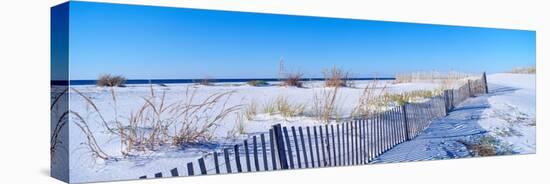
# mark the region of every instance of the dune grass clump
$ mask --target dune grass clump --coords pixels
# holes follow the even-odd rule
[[[127,80],[124,76],[118,75],[105,74],[99,76],[96,82],[96,85],[100,87],[123,87],[125,84]]]
[[[268,86],[269,84],[269,83],[263,80],[252,80],[247,82],[248,85],[257,87],[262,86]]]
[[[325,70],[323,73],[324,77],[324,82],[326,87],[351,87],[351,85],[349,83],[349,73],[342,70],[334,66],[333,68],[329,70]]]
[[[140,152],[157,151],[161,146],[171,145],[179,147],[183,146],[189,143],[194,143],[208,141],[214,137],[213,133],[216,129],[229,114],[239,111],[242,105],[229,105],[227,104],[234,91],[229,91],[212,94],[204,98],[197,98],[197,88],[187,87],[183,98],[170,104],[166,103],[166,93],[164,90],[159,96],[151,86],[150,96],[142,98],[143,104],[126,116],[122,115],[117,112],[117,96],[113,87],[111,93],[113,107],[107,109],[113,109],[114,116],[110,119],[103,114],[103,109],[100,109],[92,99],[85,94],[75,89],[71,89],[85,100],[87,104],[92,107],[92,115],[99,117],[92,120],[83,117],[87,117],[91,114],[83,114],[71,111],[77,121],[73,121],[82,130],[88,141],[87,144],[93,155],[103,159],[112,159],[112,155],[107,155],[103,150],[101,145],[96,142],[95,135],[98,131],[93,131],[89,128],[89,124],[97,122],[103,126],[104,131],[120,141],[121,147],[121,152],[123,156],[139,155]]]
[[[479,156],[483,157],[486,156],[493,156],[497,155],[497,140],[494,138],[490,136],[485,136],[480,138],[480,139],[473,142],[470,142],[461,140],[457,141],[462,144],[467,148],[471,155],[476,157]]]
[[[275,100],[272,100],[266,103],[263,108],[263,112],[269,115],[274,115],[278,114],[282,116],[284,119],[294,117],[304,114],[305,106],[302,104],[292,104],[288,99],[288,98],[282,96],[278,96]]]
[[[263,107],[263,112],[271,116],[272,115],[276,114],[277,112],[277,107],[275,101],[270,101],[266,103],[265,103]]]
[[[415,91],[411,91],[400,93],[391,93],[385,92],[381,97],[385,105],[390,105],[390,103],[395,103],[395,105],[401,106],[405,104],[406,103],[413,102],[417,100],[425,99],[433,97],[440,94],[440,90],[413,90]]]
[[[279,96],[276,101],[276,104],[277,110],[281,115],[282,116],[286,118],[295,117],[300,115],[303,114],[305,106],[301,104],[291,104],[286,97]]]
[[[302,87],[303,85],[302,79],[303,75],[301,72],[295,72],[297,73],[292,73],[286,74],[286,76],[283,80],[283,85],[286,86]]]
[[[253,120],[257,114],[257,103],[255,103],[254,101],[252,102],[245,107],[245,111],[244,114],[247,120]]]
[[[329,123],[333,119],[339,119],[338,108],[337,103],[340,86],[334,86],[333,88],[323,89],[319,92],[314,90],[313,103],[313,115],[320,121],[324,123]]]
[[[237,116],[235,120],[235,133],[240,134],[241,134],[241,135],[246,133],[246,125],[245,120],[244,120],[242,115],[238,113],[237,112]]]
[[[517,153],[513,149],[512,145],[509,144],[498,139],[491,135],[486,135],[474,140],[459,140],[457,141],[465,146],[469,152],[471,156],[478,157],[490,156],[501,155],[508,155]]]
[[[354,118],[368,117],[374,113],[379,112],[383,110],[387,107],[387,103],[382,100],[381,95],[385,94],[387,85],[385,83],[383,87],[379,87],[379,80],[374,80],[366,85],[361,94],[356,105],[354,107],[351,113],[351,117]]]

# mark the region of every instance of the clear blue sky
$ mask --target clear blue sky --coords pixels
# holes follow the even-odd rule
[[[69,41],[70,79],[96,79],[98,75],[108,73],[124,75],[132,79],[230,78],[273,78],[277,76],[279,59],[283,57],[288,69],[303,72],[308,77],[321,77],[323,68],[329,68],[334,65],[350,71],[357,77],[369,77],[376,73],[380,76],[393,76],[395,72],[429,71],[433,70],[444,71],[480,72],[485,71],[489,73],[507,71],[514,67],[523,66],[531,66],[535,64],[535,31],[528,31],[480,28],[343,19],[234,12],[158,7],[107,4],[80,2],[73,2],[70,6],[70,36]]]

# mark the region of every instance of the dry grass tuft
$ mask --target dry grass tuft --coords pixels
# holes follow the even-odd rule
[[[351,86],[348,81],[350,81],[349,78],[349,73],[342,70],[333,66],[334,67],[330,70],[326,70],[323,72],[325,80],[325,86],[328,87],[349,87]]]
[[[120,75],[112,76],[114,75],[109,74],[105,74],[100,76],[99,76],[96,82],[96,85],[102,87],[123,87],[125,84],[127,80],[126,78]]]
[[[253,120],[257,114],[257,109],[258,107],[256,102],[252,101],[251,103],[246,106],[244,114],[247,120]]]
[[[340,118],[338,112],[338,108],[337,104],[338,94],[340,87],[336,86],[332,88],[324,88],[319,92],[314,91],[313,102],[313,115],[320,121],[324,123],[329,123],[332,119],[336,119]]]
[[[68,96],[67,94],[69,89],[68,87],[64,87],[63,91],[59,92],[54,92],[52,87],[51,96],[52,97],[50,109],[51,113],[51,121],[55,123],[55,128],[51,131],[50,144],[50,154],[53,156],[50,158],[54,158],[55,152],[59,149],[59,145],[63,143],[61,137],[62,131],[66,129],[66,124],[68,124],[68,118],[70,113],[67,106]]]
[[[459,141],[457,142],[461,143],[466,146],[472,156],[483,156],[481,157],[488,156],[494,156],[498,154],[497,145],[498,147],[498,142],[495,138],[488,136],[484,136],[475,142]]]
[[[295,117],[300,115],[303,114],[304,110],[304,105],[299,104],[295,105],[290,103],[286,97],[279,96],[276,101],[276,103],[277,111],[285,118]]]
[[[405,104],[406,103],[413,102],[419,100],[430,98],[441,94],[442,92],[443,91],[436,89],[438,90],[417,90],[400,93],[401,94],[389,93],[385,92],[380,98],[384,103],[382,104],[388,105],[391,103],[396,103],[396,105],[400,106]]]
[[[379,80],[374,80],[368,84],[363,90],[358,100],[358,102],[353,109],[351,115],[352,118],[363,117],[368,117],[373,114],[380,111],[384,110],[387,106],[387,102],[383,101],[382,95],[386,93],[387,84],[379,88]]]
[[[266,103],[263,108],[264,113],[271,115],[279,114],[280,115],[285,119],[298,116],[303,114],[306,107],[302,104],[291,104],[287,97],[280,96],[273,100],[272,100]]]
[[[302,87],[303,84],[302,79],[303,74],[301,72],[298,72],[294,73],[286,74],[286,76],[283,81],[283,85],[286,86]]]
[[[213,94],[202,99],[196,98],[197,88],[188,87],[185,92],[185,97],[182,99],[170,104],[165,103],[166,95],[164,91],[158,96],[151,85],[151,91],[150,96],[142,98],[143,102],[140,108],[128,115],[127,122],[119,121],[116,104],[117,100],[114,88],[110,89],[113,103],[114,116],[114,120],[109,123],[93,100],[84,94],[75,89],[72,89],[90,105],[99,118],[95,121],[100,121],[107,132],[121,141],[121,152],[123,156],[136,155],[143,151],[154,151],[164,145],[182,146],[188,143],[193,143],[212,140],[213,136],[213,132],[228,115],[241,109],[241,105],[230,106],[227,104],[234,91],[230,91]],[[111,157],[105,153],[95,139],[94,133],[99,131],[91,131],[88,125],[90,122],[77,112],[70,112],[76,117],[78,121],[74,121],[86,136],[88,140],[87,145],[95,156],[104,159],[110,159]]]

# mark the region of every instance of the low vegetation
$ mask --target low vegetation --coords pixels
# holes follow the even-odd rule
[[[246,106],[244,114],[247,120],[253,120],[257,114],[257,103],[253,101],[251,103]]]
[[[283,85],[286,86],[302,87],[303,85],[302,79],[303,75],[303,73],[299,72],[295,72],[297,73],[292,73],[286,74],[286,75],[283,81]]]
[[[368,84],[363,90],[359,98],[357,103],[353,109],[351,113],[351,118],[368,117],[377,112],[379,112],[387,108],[387,103],[382,100],[381,96],[386,93],[386,83],[381,87],[378,80],[374,80]]]
[[[383,103],[384,101],[383,105],[390,105],[390,103],[394,103],[399,106],[403,105],[406,103],[413,102],[417,100],[425,99],[433,97],[440,94],[440,90],[413,90],[415,91],[411,91],[400,93],[385,93],[381,96]]]
[[[142,98],[144,102],[137,111],[133,112],[126,116],[118,114],[117,100],[117,96],[114,88],[111,89],[111,93],[114,115],[111,121],[101,113],[108,109],[99,109],[95,102],[87,95],[75,89],[73,89],[91,108],[93,114],[80,114],[83,112],[69,112],[77,119],[73,122],[79,127],[87,138],[86,144],[95,157],[106,159],[111,159],[114,157],[104,152],[100,144],[97,143],[95,136],[98,132],[104,132],[110,134],[120,140],[121,146],[121,152],[123,156],[137,155],[141,152],[154,151],[165,145],[183,146],[188,143],[194,143],[212,140],[213,133],[223,120],[230,114],[238,112],[242,107],[241,105],[231,105],[227,104],[234,91],[223,92],[210,95],[205,98],[198,99],[196,95],[196,88],[188,87],[185,92],[183,99],[178,100],[173,103],[167,104],[165,90],[160,95],[151,87],[150,96]],[[92,131],[89,126],[91,122],[86,117],[92,115],[99,117],[94,119],[100,123],[104,130],[100,131],[96,130]],[[128,118],[119,118],[119,116],[124,117]]]
[[[471,156],[478,157],[492,156],[499,155],[503,155],[512,154],[513,152],[510,146],[506,144],[503,143],[497,139],[491,136],[487,135],[484,136],[474,141],[469,141],[459,140],[458,142],[464,145],[468,150]]]
[[[332,88],[323,88],[318,91],[314,91],[313,102],[313,115],[320,121],[324,123],[329,123],[333,119],[339,119],[341,114],[338,114],[339,110],[337,105],[338,100],[338,96],[340,87],[336,86]]]
[[[271,115],[275,115],[277,114],[281,115],[284,119],[302,115],[304,113],[305,107],[303,104],[293,104],[289,101],[287,97],[282,96],[278,96],[275,100],[269,101],[269,102],[265,104],[263,109],[264,113]]]
[[[269,84],[269,83],[263,80],[252,80],[247,82],[248,85],[257,87],[262,86],[268,86]]]
[[[436,72],[425,72],[403,73],[397,73],[395,76],[395,83],[400,83],[421,82],[432,82],[436,83],[443,82],[449,82],[456,81],[470,77],[477,76],[477,75],[470,74],[451,71],[451,72],[446,73]]]
[[[324,82],[326,87],[352,87],[351,83],[349,79],[349,72],[345,72],[341,69],[340,69],[335,66],[333,68],[329,70],[325,70],[323,73],[324,77]]]
[[[105,74],[99,76],[96,82],[96,85],[100,87],[123,87],[125,84],[127,80],[124,76],[118,75]]]
[[[536,74],[536,66],[533,66],[529,67],[521,67],[513,68],[510,72],[510,73],[525,74]]]

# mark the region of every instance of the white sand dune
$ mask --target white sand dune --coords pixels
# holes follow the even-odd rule
[[[514,153],[525,154],[536,153],[535,94],[535,75],[523,74],[495,74],[488,76],[489,94],[476,97],[465,101],[446,117],[436,120],[422,133],[417,137],[410,141],[405,142],[395,147],[383,154],[375,160],[375,163],[381,163],[428,160],[470,157],[465,145],[459,142],[476,140],[485,135],[490,135],[502,141],[498,147],[508,149]]]
[[[169,173],[169,169],[183,166],[190,162],[194,162],[206,153],[219,148],[268,131],[271,125],[279,123],[286,125],[317,125],[322,123],[312,117],[306,116],[283,118],[277,115],[269,115],[261,111],[263,105],[281,96],[285,97],[294,104],[303,104],[308,112],[311,107],[314,94],[323,89],[321,82],[307,82],[304,88],[272,86],[256,87],[240,84],[217,84],[213,86],[197,86],[190,84],[177,84],[154,87],[156,95],[166,93],[166,105],[185,98],[185,90],[189,88],[196,89],[196,99],[203,99],[212,94],[234,90],[235,92],[228,101],[229,105],[257,103],[259,111],[254,120],[245,120],[246,128],[242,137],[228,138],[226,133],[235,128],[237,116],[231,115],[224,119],[214,133],[216,139],[210,144],[202,144],[181,149],[168,146],[147,155],[126,158],[115,161],[106,161],[94,158],[82,143],[86,142],[86,137],[74,124],[70,123],[70,178],[72,182],[103,181],[125,179],[135,179],[139,176],[160,172]],[[467,154],[466,149],[447,141],[462,137],[488,133],[494,134],[504,127],[511,127],[515,130],[521,132],[523,136],[500,137],[505,141],[510,142],[518,153],[534,153],[534,126],[510,126],[510,120],[534,118],[534,75],[495,74],[488,77],[491,94],[467,100],[446,118],[435,121],[427,131],[412,141],[401,144],[380,157],[379,161],[388,162],[410,160],[419,160],[462,157]],[[117,104],[113,103],[110,90],[93,86],[72,86],[77,90],[83,93],[96,103],[104,117],[110,122],[115,120],[115,107],[119,121],[126,121],[130,113],[136,112],[150,93],[150,85],[135,85],[116,89]],[[70,109],[78,113],[85,114],[87,119],[91,120],[90,128],[97,133],[96,138],[105,151],[111,155],[120,156],[120,140],[106,132],[97,119],[97,115],[84,99],[71,90],[70,95]],[[357,88],[342,88],[338,96],[337,105],[341,114],[349,114],[355,105],[363,89],[371,81],[356,81]],[[439,87],[437,83],[413,83],[395,84],[388,81],[378,83],[375,89],[380,90],[385,87],[388,92],[395,93],[422,89],[429,90]],[[501,118],[496,115],[500,110],[507,112],[518,112],[510,118],[497,120]]]

